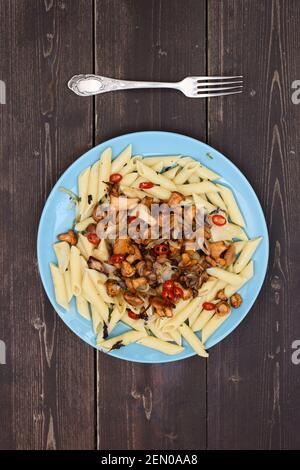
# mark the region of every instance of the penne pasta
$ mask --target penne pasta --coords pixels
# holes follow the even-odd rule
[[[215,310],[208,310],[202,309],[198,317],[192,326],[192,330],[195,331],[200,331],[204,326],[212,317],[215,313]],[[211,299],[210,301],[215,304],[219,302],[219,300],[213,300]]]
[[[152,196],[158,199],[167,200],[171,197],[171,191],[161,186],[154,186],[153,188],[145,189],[143,189],[143,194],[147,196]],[[135,188],[139,188],[140,183],[146,182],[147,180],[142,177],[138,177],[133,184],[134,189]]]
[[[172,318],[171,318],[169,322],[164,326],[163,331],[168,332],[175,329],[176,331],[181,324],[185,322],[195,309],[199,309],[201,302],[201,298],[197,297],[192,300],[189,303],[185,308]]]
[[[132,157],[128,163],[124,167],[119,170],[119,173],[123,176],[124,176],[131,173],[136,171],[136,164],[137,160],[141,160],[142,158],[142,157],[137,155],[133,157]]]
[[[58,267],[52,263],[50,263],[50,267],[52,279],[53,283],[56,302],[66,310],[69,310],[69,306],[67,298],[67,294],[65,284],[63,273],[61,273]]]
[[[111,166],[112,149],[107,147],[101,155],[99,165],[99,171],[98,190],[97,201],[100,201],[107,192],[107,183],[109,180],[111,172]]]
[[[201,179],[197,174],[193,173],[188,177],[188,180],[186,180],[190,183],[197,183],[201,182]]]
[[[184,167],[178,172],[173,180],[176,185],[181,185],[185,183],[192,174],[195,174],[195,168],[197,165],[196,163],[192,166],[187,167],[189,166]],[[196,176],[199,180],[199,178],[196,174]]]
[[[64,273],[67,269],[69,265],[70,257],[70,246],[68,242],[63,241],[61,242],[55,243],[53,246],[57,259],[58,263],[58,267],[61,273]]]
[[[97,162],[93,164],[90,170],[88,182],[87,194],[87,198],[84,210],[82,214],[81,219],[83,220],[91,216],[92,213],[95,205],[98,201],[97,198],[98,194],[98,190],[99,170],[100,164],[99,159]]]
[[[88,303],[86,299],[80,295],[76,297],[76,304],[78,312],[81,316],[88,320],[91,318],[89,310]]]
[[[89,302],[97,307],[100,311],[102,317],[107,324],[108,322],[109,306],[104,301],[95,286],[90,277],[87,268],[83,276],[82,285],[82,296]]]
[[[177,187],[177,191],[184,195],[185,196],[193,195],[194,193],[198,194],[211,192],[216,191],[217,193],[218,189],[217,186],[213,183],[209,181],[203,181],[199,183],[191,183],[179,185]]]
[[[223,226],[220,226],[212,225],[211,230],[211,241],[215,242],[220,241],[231,241],[234,239],[238,239],[244,241],[248,240],[248,238],[245,232],[242,227],[239,226],[228,222],[228,223]]]
[[[110,256],[110,252],[109,252],[107,240],[104,238],[102,239],[101,239],[99,244],[97,248],[94,248],[91,254],[93,257],[101,261],[108,261],[108,260]]]
[[[107,291],[103,281],[103,274],[95,270],[91,269],[86,269],[86,272],[92,281],[98,293],[103,301],[108,304],[114,304],[115,302],[114,298],[110,297],[107,293]]]
[[[124,167],[130,161],[132,153],[132,146],[130,143],[113,161],[111,165],[111,173],[119,173]]]
[[[81,294],[82,288],[81,289],[82,278],[82,274],[80,256],[80,252],[78,248],[74,246],[72,246],[70,252],[70,260],[71,282],[71,286],[73,294],[73,295],[77,296]]]
[[[174,341],[180,346],[182,346],[182,337],[179,331],[180,330],[171,330],[169,333],[169,334]]]
[[[136,188],[127,187],[122,185],[120,185],[120,188],[125,195],[130,198],[137,198],[141,200],[145,197],[148,196],[146,195],[148,194],[143,191]]]
[[[128,186],[130,187],[137,178],[138,177],[138,173],[136,172],[131,172],[133,173],[129,173],[124,176],[123,177],[121,181],[122,181],[122,186]]]
[[[204,200],[203,195],[193,193],[193,199],[196,206],[200,207],[204,207],[208,212],[209,213],[217,209],[218,208],[205,199]],[[211,192],[210,194],[212,194]]]
[[[237,203],[234,196],[232,192],[229,188],[219,184],[217,186],[219,189],[223,200],[227,208],[227,211],[229,215],[232,222],[242,227],[245,227],[245,222]]]
[[[94,249],[94,245],[91,243],[89,241],[87,237],[80,233],[78,235],[78,239],[77,246],[79,249],[81,253],[86,260],[92,255]]]
[[[246,245],[246,241],[237,241],[233,243],[233,244],[235,248],[235,252],[237,256],[242,250],[245,246]]]
[[[148,167],[139,161],[137,163],[137,170],[139,174],[147,180],[153,183],[161,186],[166,189],[170,191],[176,191],[176,186],[172,181],[165,177],[161,174],[156,173],[152,168]]]
[[[248,241],[242,250],[238,258],[234,264],[233,269],[234,273],[240,273],[242,270],[248,263],[259,245],[262,239],[263,238],[259,237]]]
[[[185,339],[199,356],[204,357],[208,357],[208,354],[205,349],[202,343],[195,333],[194,333],[192,329],[188,327],[184,322],[179,328],[179,330],[184,339]]]
[[[134,320],[129,317],[127,312],[126,309],[121,319],[121,321],[125,324],[129,326],[135,330],[139,331],[146,332],[145,327],[144,321],[142,319]]]
[[[158,163],[158,162],[163,161],[165,167],[167,168],[172,166],[178,162],[180,160],[181,156],[157,156],[153,157],[147,157],[143,159],[143,163],[148,166],[151,167],[152,167]]]
[[[207,273],[212,276],[216,277],[216,278],[226,282],[226,283],[235,285],[239,285],[243,279],[240,275],[233,273],[231,273],[221,268],[217,267],[207,268]]]
[[[159,173],[163,170],[164,166],[164,162],[161,160],[151,167],[153,170]]]
[[[219,314],[215,314],[204,326],[201,333],[202,341],[203,344],[205,344],[207,340],[216,330],[220,328],[220,327],[229,317],[231,313],[231,311],[229,314],[221,316]]]
[[[99,339],[103,340],[104,339],[103,336],[104,331],[103,330],[104,325],[104,321],[100,311],[99,308],[94,305],[91,304],[91,313],[93,328],[95,334],[98,335],[99,333]]]
[[[180,353],[184,351],[184,348],[178,345],[164,341],[158,338],[156,338],[152,336],[145,336],[138,340],[137,342],[142,345],[162,352],[169,355],[175,355]]]
[[[90,224],[95,224],[95,219],[94,221],[93,217],[89,217],[85,219],[77,223],[76,222],[75,229],[76,231],[81,232],[85,230]]]
[[[90,167],[87,168],[81,172],[78,178],[78,187],[79,197],[80,199],[78,205],[78,211],[79,215],[83,214],[87,204],[88,184],[89,181]]]
[[[226,285],[225,290],[224,288],[224,293],[227,298],[229,298],[235,293],[248,281],[253,277],[254,273],[253,265],[253,261],[250,261],[246,267],[240,272],[240,274],[243,279],[239,285],[229,285],[231,284]]]
[[[156,337],[164,341],[173,341],[173,339],[170,334],[164,332],[155,325],[154,322],[147,324],[147,329]]]
[[[163,176],[171,180],[173,180],[175,177],[177,173],[180,169],[181,167],[178,165],[177,165],[172,168],[171,168],[163,173]]]
[[[205,195],[207,195],[208,200],[218,208],[226,212],[227,210],[227,208],[223,200],[219,194],[218,192],[209,192]]]
[[[220,175],[219,175],[201,164],[198,162],[195,163],[197,163],[196,171],[198,175],[201,178],[207,180],[216,180],[220,178]],[[190,164],[194,164],[195,162],[193,158],[189,157],[184,157],[179,160],[178,159],[178,164],[183,167],[185,167]]]
[[[121,308],[120,306],[116,304],[112,310],[110,320],[108,326],[108,334],[112,334],[111,333],[117,324],[124,314],[125,310],[125,303]]]
[[[71,300],[73,296],[72,288],[71,283],[71,278],[70,269],[67,269],[63,274],[65,283],[67,298],[67,300],[68,304]]]
[[[126,346],[130,344],[135,343],[147,335],[146,331],[145,333],[141,331],[129,331],[127,332],[122,334],[118,336],[102,341],[98,341],[98,337],[97,340],[97,346],[104,349],[108,350],[115,349],[113,348],[118,349],[118,346]]]

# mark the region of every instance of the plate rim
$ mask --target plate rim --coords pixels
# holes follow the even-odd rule
[[[174,136],[191,141],[197,144],[200,144],[206,148],[207,152],[212,151],[223,159],[229,166],[239,173],[244,183],[250,191],[260,213],[266,235],[265,239],[266,245],[266,249],[264,254],[265,260],[265,264],[262,275],[256,295],[247,303],[247,312],[233,325],[214,342],[209,348],[210,349],[221,342],[233,332],[247,316],[259,295],[265,282],[269,259],[269,233],[263,209],[254,189],[251,184],[241,170],[228,157],[218,150],[205,142],[181,133],[168,131],[154,130],[145,130],[143,131],[137,131],[129,132],[113,137],[94,146],[86,151],[73,161],[61,174],[52,188],[48,195],[42,210],[40,217],[37,234],[37,242],[36,249],[38,269],[44,290],[55,312],[61,319],[67,328],[68,328],[81,340],[98,351],[108,354],[111,357],[126,361],[147,364],[156,364],[180,361],[187,359],[196,355],[194,351],[187,352],[185,356],[180,358],[166,355],[164,359],[152,361],[152,360],[131,358],[119,356],[117,351],[106,352],[92,344],[80,335],[75,330],[72,325],[66,323],[58,311],[56,306],[48,292],[47,283],[44,274],[41,259],[41,233],[47,209],[66,172],[70,170],[72,166],[85,159],[89,153],[102,146],[110,146],[115,140],[131,136],[145,134],[157,134],[169,136]]]

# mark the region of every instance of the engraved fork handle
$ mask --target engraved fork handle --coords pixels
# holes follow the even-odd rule
[[[170,88],[180,90],[180,82],[157,82],[135,81],[120,80],[91,74],[89,75],[75,75],[69,80],[68,85],[69,89],[80,96],[91,96],[111,91],[130,89],[155,88]]]

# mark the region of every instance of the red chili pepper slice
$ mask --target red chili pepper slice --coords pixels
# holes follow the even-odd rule
[[[227,222],[225,217],[219,214],[217,214],[212,216],[212,221],[215,225],[220,226],[222,226],[226,224],[226,222]]]
[[[153,250],[154,250],[154,253],[158,256],[163,255],[167,255],[169,253],[169,249],[167,245],[163,243],[162,244],[156,245]]]
[[[178,299],[181,298],[183,298],[183,290],[178,286],[174,286],[174,297]]]
[[[168,280],[164,282],[162,290],[162,297],[165,299],[169,299],[173,300],[174,298],[174,281],[172,280]]]
[[[128,225],[129,224],[135,221],[137,218],[136,216],[128,216],[127,221],[128,221]]]
[[[111,173],[109,180],[110,182],[115,184],[119,183],[122,180],[123,176],[121,174],[117,173],[113,173],[112,175]]]
[[[116,254],[115,254],[110,257],[110,263],[113,264],[118,264],[122,262],[124,260],[125,256],[126,255]]]
[[[127,312],[129,317],[134,320],[136,320],[140,319],[140,314],[138,314],[130,310],[128,310],[128,312]]]
[[[215,304],[214,304],[210,302],[204,302],[202,305],[203,309],[206,310],[211,311],[209,310],[214,310],[216,308]]]
[[[100,240],[97,235],[96,233],[88,233],[87,237],[90,243],[94,244],[92,245],[98,246],[100,242]]]
[[[151,182],[142,182],[139,184],[139,188],[142,189],[150,189],[154,187],[154,184]]]
[[[96,229],[96,224],[95,224],[92,223],[88,225],[86,229],[86,232],[89,233],[95,233]]]

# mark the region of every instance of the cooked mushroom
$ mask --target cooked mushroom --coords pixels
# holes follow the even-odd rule
[[[149,260],[143,261],[145,260],[142,260],[138,262],[135,267],[136,267],[137,273],[141,276],[149,276],[153,271],[153,263]]]
[[[145,290],[149,284],[148,283],[146,278],[144,277],[140,277],[138,278],[132,279],[132,287],[136,290]]]
[[[121,287],[116,280],[109,280],[111,279],[107,280],[105,284],[107,292],[108,295],[112,297],[116,296],[122,292],[122,288]]]
[[[135,245],[130,246],[129,251],[130,255],[128,256],[127,256],[126,260],[131,264],[135,262],[136,261],[141,260],[142,258],[141,252],[137,245],[133,244]]]
[[[186,253],[182,253],[181,258],[181,260],[178,265],[180,267],[188,267],[191,263],[191,258],[189,254],[185,252]]]
[[[149,197],[148,196],[144,197],[141,201],[141,204],[143,204],[150,209],[152,204],[154,200],[152,197]]]
[[[183,294],[182,298],[183,300],[187,300],[193,296],[193,292],[191,288],[184,288],[180,283],[176,282],[173,284],[178,287],[182,290]]]
[[[116,254],[126,255],[129,253],[129,249],[131,244],[131,242],[129,238],[121,239],[120,238],[116,240],[113,247],[113,253]]]
[[[96,270],[102,273],[106,272],[105,271],[105,268],[102,262],[99,260],[91,256],[90,256],[87,262],[89,268],[92,269]]]
[[[142,299],[138,296],[130,292],[125,292],[124,294],[124,298],[130,305],[135,306],[140,306],[144,303],[143,299]]]
[[[154,307],[156,312],[158,316],[163,317],[172,317],[173,315],[172,309],[169,305],[168,307],[165,302],[162,298],[158,297],[152,297],[150,301],[150,304]]]
[[[234,244],[231,244],[224,254],[225,266],[229,266],[234,262],[236,257],[235,248]]]
[[[243,300],[240,294],[236,293],[237,294],[233,294],[230,298],[230,302],[233,308],[238,308],[242,304]]]
[[[173,206],[179,204],[182,200],[186,199],[185,198],[181,193],[174,191],[171,195],[167,203],[168,203],[169,206]]]
[[[127,261],[122,261],[121,266],[121,272],[122,276],[128,278],[132,277],[135,273],[136,272],[136,268],[133,266]]]
[[[104,217],[106,213],[102,208],[100,204],[98,203],[97,203],[94,208],[92,215],[93,219],[97,222],[101,221]]]
[[[229,314],[230,310],[230,305],[226,302],[224,301],[222,301],[217,304],[216,305],[216,312],[219,316],[223,316]]]
[[[215,242],[209,243],[210,256],[215,260],[218,260],[221,256],[227,249],[227,245],[222,241],[217,241],[219,242]]]
[[[228,300],[225,294],[224,289],[222,289],[218,291],[216,296],[218,300],[219,299],[223,301],[227,301]]]
[[[76,245],[77,243],[77,237],[74,231],[72,230],[68,230],[67,232],[59,235],[58,236],[57,238],[61,241],[65,241],[71,245]]]
[[[210,257],[211,256],[206,256],[206,259],[205,257],[206,261],[211,265],[209,266],[215,267],[217,266],[217,262]]]

